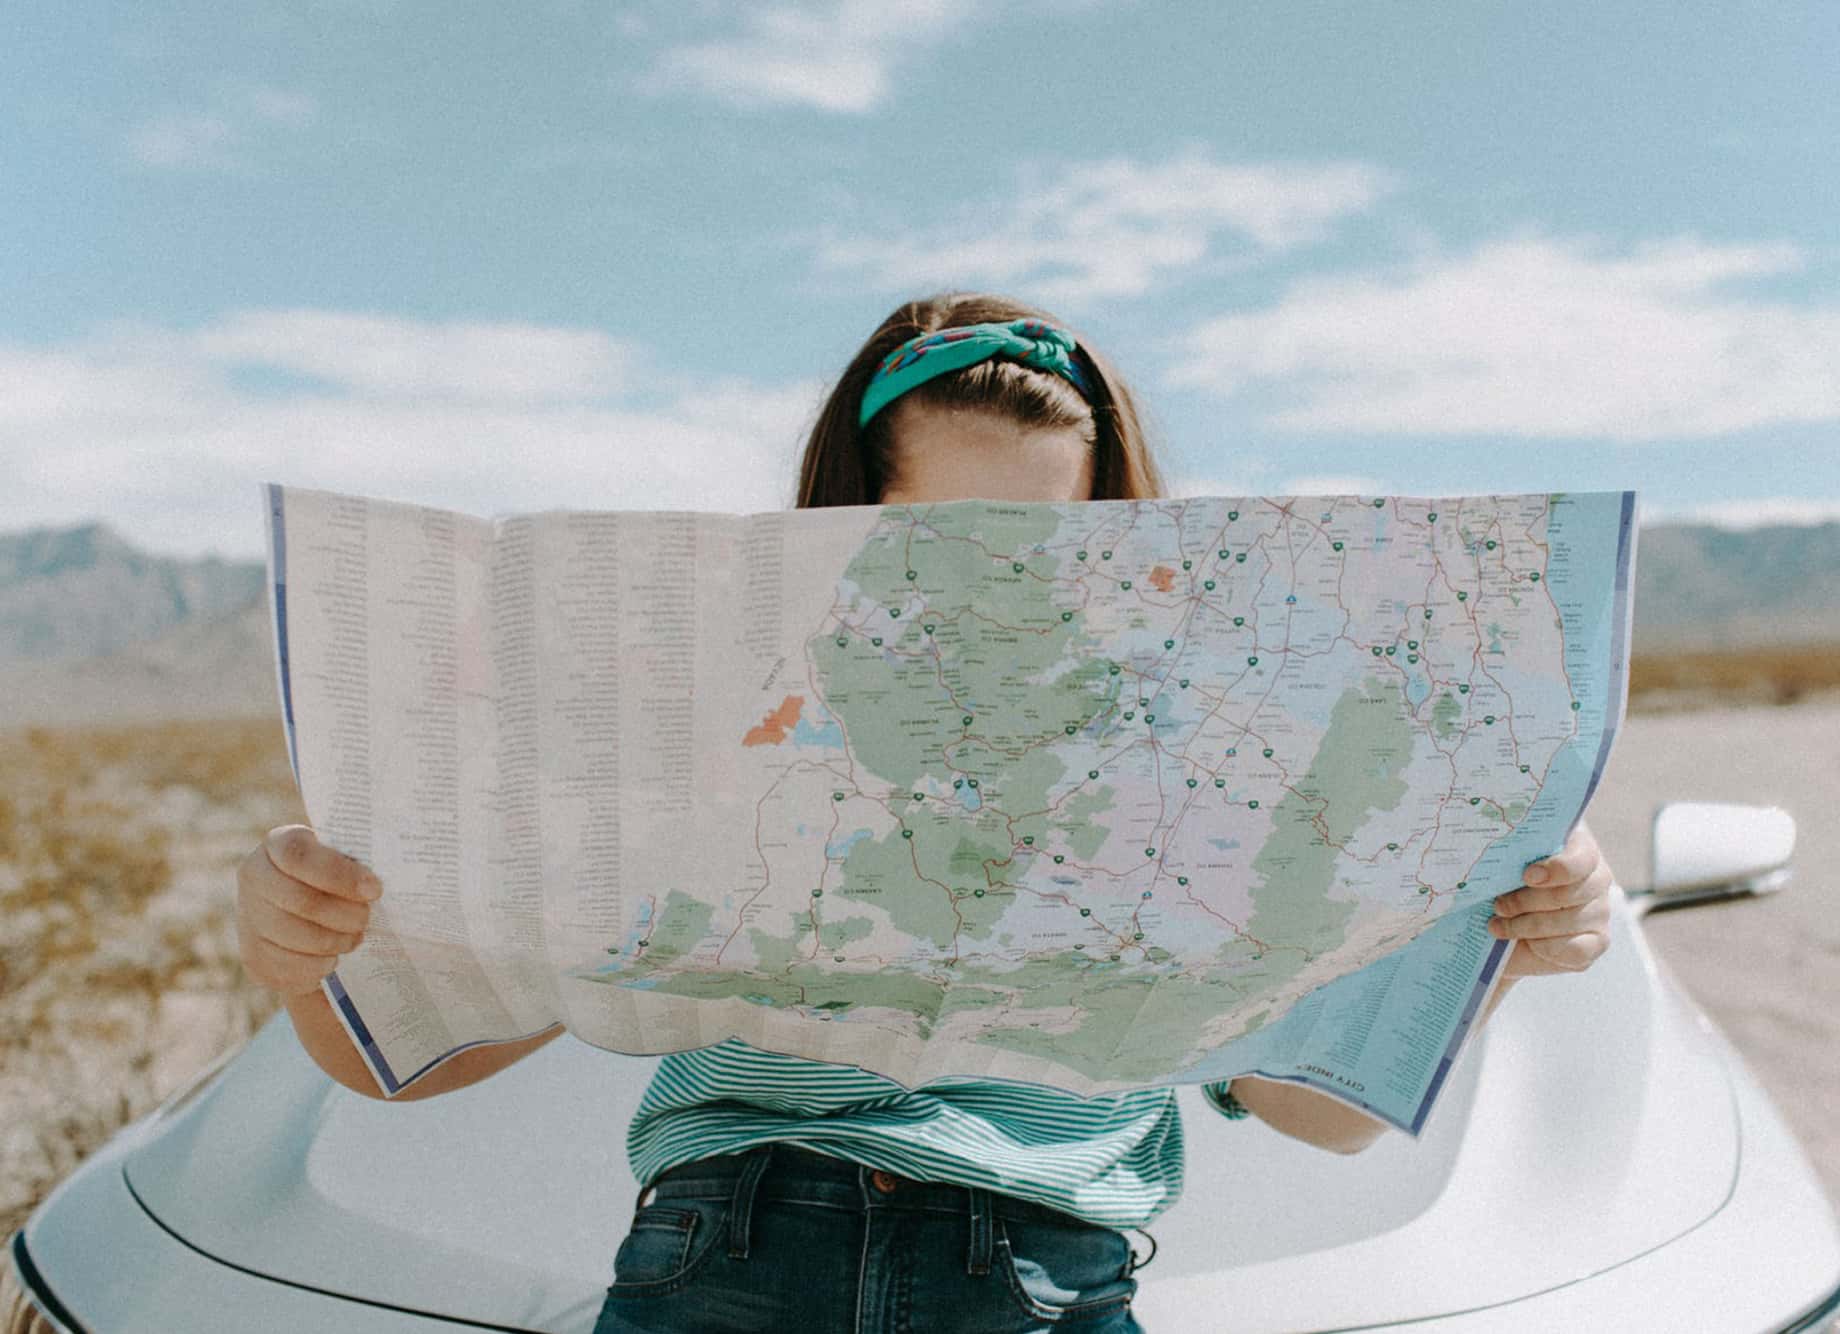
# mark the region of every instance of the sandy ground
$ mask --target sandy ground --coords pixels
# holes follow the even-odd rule
[[[141,1116],[219,1053],[245,1041],[276,1008],[272,995],[247,981],[237,957],[233,915],[236,864],[270,827],[302,818],[277,725],[261,719],[97,729],[36,729],[0,732],[0,1235],[11,1231],[55,1183],[122,1125]]]
[[[1780,893],[1654,914],[1644,925],[1650,944],[1678,981],[1732,1041],[1807,1149],[1832,1198],[1840,1203],[1840,999],[1840,827],[1831,810],[1840,804],[1840,695],[1831,694],[1783,707],[1724,708],[1631,717],[1615,744],[1607,772],[1586,816],[1621,884],[1632,888],[1649,883],[1650,823],[1659,805],[1676,800],[1723,801],[1780,806],[1797,818],[1793,882]]]
[[[18,1224],[50,1187],[121,1125],[143,1114],[219,1052],[241,1044],[274,1010],[272,998],[241,975],[232,916],[235,864],[271,826],[302,818],[275,723],[261,719],[221,723],[182,722],[85,734],[63,729],[0,733],[0,1236]],[[1840,988],[1840,910],[1832,868],[1840,857],[1840,826],[1825,814],[1840,798],[1840,692],[1779,707],[1753,705],[1630,717],[1587,817],[1621,883],[1632,888],[1648,883],[1649,824],[1658,805],[1669,800],[1720,800],[1784,806],[1801,824],[1794,884],[1775,896],[1657,914],[1647,922],[1648,938],[1678,981],[1727,1033],[1797,1132],[1836,1202],[1840,1197]]]

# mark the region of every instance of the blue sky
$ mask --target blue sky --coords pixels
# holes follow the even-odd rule
[[[796,449],[830,381],[881,317],[903,297],[947,286],[999,290],[1044,304],[1109,354],[1140,391],[1177,490],[1195,495],[1347,490],[1420,494],[1636,487],[1647,517],[1807,521],[1840,515],[1840,104],[1840,5],[1235,4],[1084,0],[1041,8],[940,0],[474,4],[331,0],[213,4],[31,0],[7,7],[0,74],[0,531],[102,518],[156,551],[259,555],[258,481],[277,480],[492,514],[563,506],[761,510],[789,504]]]

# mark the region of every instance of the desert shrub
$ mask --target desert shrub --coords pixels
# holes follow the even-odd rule
[[[257,719],[69,729],[33,727],[0,736],[0,1133],[0,1235],[17,1225],[50,1187],[119,1128],[152,1108],[172,1086],[227,1046],[245,1041],[277,1008],[272,996],[246,979],[238,961],[234,924],[235,864],[273,825],[303,820],[278,725]]]
[[[1693,652],[1642,651],[1631,656],[1629,684],[1631,709],[1722,703],[1790,704],[1813,694],[1840,689],[1840,646],[1816,644]]]

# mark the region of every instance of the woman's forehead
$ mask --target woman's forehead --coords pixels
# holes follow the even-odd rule
[[[941,499],[964,496],[1042,500],[1087,499],[1090,493],[1090,445],[1076,428],[1034,428],[991,413],[925,409],[892,421],[894,492],[914,499]]]
[[[1068,441],[1084,441],[1078,428],[1032,426],[996,412],[975,408],[934,406],[914,401],[898,405],[890,422],[890,438],[896,447],[924,442],[939,448],[988,449],[1010,446],[1023,449],[1062,445]]]

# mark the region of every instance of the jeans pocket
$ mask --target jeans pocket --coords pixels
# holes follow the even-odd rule
[[[1080,1318],[1127,1306],[1138,1290],[1138,1281],[1128,1275],[1131,1253],[1128,1239],[1120,1232],[1102,1225],[1004,1217],[1000,1213],[994,1221],[998,1264],[1016,1302],[1028,1315],[1047,1320]]]
[[[613,1290],[636,1295],[673,1289],[688,1281],[715,1250],[726,1223],[729,1206],[728,1200],[673,1199],[669,1204],[653,1203],[636,1210],[630,1229],[615,1254]]]

